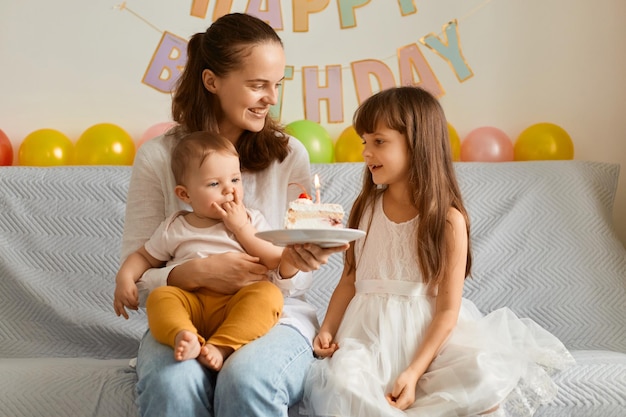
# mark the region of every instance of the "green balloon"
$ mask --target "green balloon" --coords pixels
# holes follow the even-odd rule
[[[307,150],[309,155],[309,159],[311,163],[329,163],[333,162],[334,154],[334,144],[328,132],[319,124],[315,122],[307,120],[299,120],[289,123],[286,127],[287,133],[295,137],[304,145]]]

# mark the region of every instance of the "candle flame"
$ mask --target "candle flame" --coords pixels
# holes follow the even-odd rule
[[[315,174],[314,177],[314,185],[316,189],[319,188],[320,188],[320,183],[319,179],[318,174]]]

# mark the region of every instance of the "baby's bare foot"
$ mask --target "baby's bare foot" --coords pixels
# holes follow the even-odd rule
[[[233,351],[233,349],[228,347],[217,346],[207,343],[201,348],[200,353],[197,359],[200,363],[209,368],[213,370],[218,371],[223,367],[223,363],[226,359]]]
[[[192,331],[183,330],[178,332],[175,339],[174,356],[175,360],[179,361],[183,361],[196,358],[199,356],[201,350],[201,346],[197,336]]]

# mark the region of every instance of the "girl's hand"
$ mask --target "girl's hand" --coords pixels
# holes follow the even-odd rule
[[[416,387],[419,376],[414,372],[407,369],[399,375],[394,384],[392,391],[385,396],[390,405],[399,409],[404,410],[411,406],[415,401]]]
[[[313,343],[313,347],[315,356],[319,358],[323,358],[332,356],[335,351],[339,348],[338,344],[333,343],[333,336],[329,332],[325,331],[321,331],[315,338]]]
[[[306,244],[299,244],[288,246],[284,249],[283,256],[287,258],[289,262],[299,270],[306,272],[317,270],[323,265],[328,263],[328,258],[334,253],[346,251],[349,247],[348,243],[340,246],[329,248],[323,248],[314,244],[308,243]]]

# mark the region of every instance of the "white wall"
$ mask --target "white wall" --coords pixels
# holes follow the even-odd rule
[[[441,99],[449,119],[462,137],[478,126],[495,126],[506,132],[514,140],[524,128],[539,122],[554,122],[570,133],[575,146],[575,159],[614,162],[626,167],[626,118],[622,114],[626,106],[626,58],[622,45],[626,30],[622,21],[626,13],[626,2],[620,0],[573,1],[569,0],[446,0],[414,1],[418,13],[401,16],[399,4],[411,2],[374,0],[355,10],[356,28],[340,29],[338,4],[356,4],[358,0],[329,0],[326,9],[309,17],[309,32],[294,33],[291,0],[233,1],[233,11],[244,11],[249,3],[281,7],[284,29],[279,32],[285,43],[288,64],[295,67],[294,79],[285,81],[282,121],[286,123],[304,118],[301,67],[341,65],[344,121],[328,124],[326,103],[321,104],[321,122],[335,138],[349,123],[357,101],[350,63],[371,58],[383,62],[398,76],[397,49],[416,43],[445,91]],[[137,139],[150,125],[169,120],[170,98],[141,82],[165,30],[185,39],[209,25],[217,0],[209,1],[206,19],[190,16],[193,0],[185,2],[170,0],[128,0],[124,11],[115,8],[121,0],[38,0],[26,2],[4,1],[0,4],[0,128],[8,135],[16,151],[25,135],[39,128],[57,128],[75,141],[88,126],[103,122],[117,123]],[[457,18],[463,56],[475,75],[460,83],[450,65],[437,54],[418,42],[430,32],[441,36],[444,24]],[[623,171],[613,216],[622,242],[626,243],[626,175]],[[319,83],[325,83],[323,72]]]

